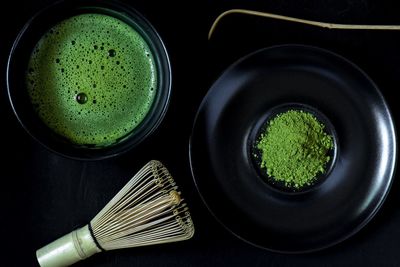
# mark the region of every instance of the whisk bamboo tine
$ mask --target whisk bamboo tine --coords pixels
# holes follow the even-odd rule
[[[146,220],[150,220],[157,216],[161,216],[163,210],[169,206],[165,205],[160,207],[159,207],[142,211],[134,215],[137,215],[135,216],[131,216],[134,218],[130,218],[126,216],[122,217],[118,216],[115,223],[110,223],[107,228],[108,229],[107,234],[111,235],[114,231],[118,231],[121,229],[130,227],[136,223],[138,223],[142,222]],[[93,233],[97,235],[101,234],[96,231],[96,232]]]
[[[93,224],[95,222],[98,224],[100,224],[104,222],[105,221],[109,220],[118,215],[121,210],[121,207],[129,207],[132,205],[129,203],[127,201],[116,206],[111,207],[109,211],[96,218],[92,220]],[[142,200],[141,203],[146,203],[150,201],[155,197],[151,196],[146,199]],[[144,204],[138,204],[132,199],[130,199],[132,204],[133,203],[134,203],[139,206]],[[154,194],[157,196],[160,194],[158,193]]]
[[[113,235],[112,238],[108,238],[110,239],[114,239],[132,234],[143,230],[144,229],[150,228],[155,225],[159,224],[171,218],[169,217],[165,218],[159,219],[157,221],[146,223],[148,224],[138,224],[133,227],[122,229],[121,230],[121,231]],[[104,240],[105,240],[109,237],[105,237]],[[148,230],[146,231],[152,231],[152,229]]]
[[[170,203],[172,200],[170,196],[164,196],[162,197],[154,200],[152,199],[148,201],[141,202],[146,204],[140,204],[136,206],[133,208],[129,208],[125,210],[114,211],[116,212],[110,217],[112,218],[107,218],[108,219],[116,219],[122,221],[123,221],[123,219],[127,218],[126,215],[130,215],[134,214],[138,215],[146,210],[150,210],[151,207],[157,207],[161,205],[163,205],[166,207],[171,206]],[[127,205],[128,208],[131,205]],[[105,218],[101,218],[104,220]]]
[[[186,204],[168,170],[159,161],[150,161],[123,187],[87,225],[60,238],[37,251],[37,257],[41,267],[56,267],[67,266],[104,250],[110,250],[181,241],[191,238],[194,233],[194,227]]]
[[[160,179],[152,180],[151,185],[147,184],[145,185],[139,186],[139,191],[134,191],[128,187],[124,187],[121,191],[127,189],[125,195],[120,199],[114,203],[115,198],[110,201],[109,205],[104,208],[104,214],[102,211],[95,217],[101,217],[105,218],[106,215],[114,212],[121,207],[125,206],[126,202],[130,202],[130,206],[135,205],[138,201],[146,202],[141,199],[151,194],[154,191],[159,189],[160,184],[156,185],[157,184],[156,180],[160,181]],[[163,190],[170,190],[170,186],[171,187],[176,189],[175,182],[166,185]],[[154,199],[156,197],[163,192],[158,192],[159,193],[149,196]],[[146,186],[153,186],[152,190],[147,190],[149,188]],[[164,171],[164,176],[168,175]],[[136,198],[137,196],[141,196],[140,198]],[[146,190],[147,192],[143,194]],[[97,219],[101,220],[100,218]],[[161,181],[162,182],[162,178]]]
[[[152,216],[135,216],[134,218],[130,219],[128,219],[128,223],[126,225],[122,225],[120,224],[115,226],[114,229],[117,231],[121,231],[125,229],[130,229],[134,230],[131,228],[138,226],[143,226],[143,223],[154,220],[158,217],[165,216],[171,212],[168,210],[162,211],[154,210]],[[110,234],[109,235],[113,233],[111,231],[106,233]],[[165,217],[166,220],[169,217]],[[177,215],[172,215],[175,216]]]
[[[103,214],[108,212],[112,206],[114,206],[116,202],[121,201],[122,201],[126,198],[128,198],[129,194],[127,194],[129,190],[130,189],[134,187],[138,182],[138,177],[139,177],[144,174],[145,174],[144,170],[148,170],[150,168],[146,168],[146,165],[142,170],[133,177],[110,201],[98,214],[94,219],[94,221],[97,217],[101,217]],[[145,189],[142,185],[141,189],[144,190]],[[142,181],[142,184],[146,181],[144,180]],[[144,178],[148,178],[145,175]],[[141,185],[140,182],[139,185]]]
[[[150,184],[146,183],[146,187],[144,184],[140,186],[137,192],[130,192],[125,195],[119,200],[115,199],[111,200],[109,204],[93,219],[93,221],[102,220],[99,218],[107,219],[107,215],[111,213],[115,213],[120,207],[125,207],[127,202],[130,202],[131,206],[139,202],[145,202],[147,201],[142,199],[150,195],[149,199],[150,198],[154,198],[163,193],[159,191],[155,194],[152,193],[159,189],[159,185],[156,184],[153,178]],[[124,188],[121,190],[128,189]]]
[[[152,229],[151,231],[143,232],[139,234],[129,235],[120,240],[120,242],[124,242],[124,246],[132,246],[132,244],[135,246],[139,244],[144,245],[151,244],[152,240],[157,239],[157,244],[163,243],[167,240],[171,238],[175,241],[179,241],[184,240],[190,238],[193,234],[193,230],[192,232],[190,227],[189,230],[182,231],[182,229],[177,229],[176,226],[171,223],[167,224],[164,224],[162,228],[158,229]],[[109,249],[113,249],[113,243],[111,242],[107,244]]]

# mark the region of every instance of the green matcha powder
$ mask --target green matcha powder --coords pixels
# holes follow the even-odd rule
[[[330,159],[329,152],[333,147],[333,138],[324,131],[324,125],[319,122],[313,115],[307,112],[296,110],[290,110],[280,114],[270,120],[256,142],[257,149],[259,149],[261,157],[260,162],[262,170],[266,170],[267,173],[273,180],[283,182],[286,187],[299,189],[305,186],[312,185],[316,180],[317,175],[326,171],[326,165]]]

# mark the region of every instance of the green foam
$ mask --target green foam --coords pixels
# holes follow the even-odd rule
[[[111,16],[96,14],[81,14],[67,19],[54,26],[40,39],[31,55],[26,77],[27,88],[33,105],[41,120],[56,133],[66,138],[73,143],[83,145],[105,146],[114,143],[131,132],[141,123],[148,113],[154,101],[157,88],[157,77],[155,61],[148,45],[142,36],[133,28],[124,22]]]

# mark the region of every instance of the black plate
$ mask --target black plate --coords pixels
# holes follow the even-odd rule
[[[245,57],[229,68],[214,84],[202,102],[196,118],[190,143],[190,162],[195,183],[205,203],[218,220],[235,235],[252,244],[274,251],[294,253],[313,251],[333,245],[347,238],[362,228],[376,213],[382,204],[389,190],[394,173],[396,157],[396,139],[392,117],[384,100],[375,84],[356,66],[340,56],[318,48],[294,45],[287,45],[261,50]],[[305,191],[291,192],[277,189],[266,182],[255,169],[251,157],[251,133],[269,113],[277,107],[294,104],[307,106],[322,114],[329,120],[336,134],[337,155],[334,166],[324,181]]]

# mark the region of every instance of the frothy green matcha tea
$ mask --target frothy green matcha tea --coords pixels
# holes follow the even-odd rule
[[[75,144],[84,145],[106,146],[115,142],[134,130],[141,123],[148,113],[153,103],[157,88],[157,77],[155,61],[148,45],[142,36],[133,28],[124,22],[111,16],[96,14],[83,14],[66,19],[53,27],[39,40],[32,53],[27,70],[26,81],[28,91],[33,105],[41,120],[52,130]]]

